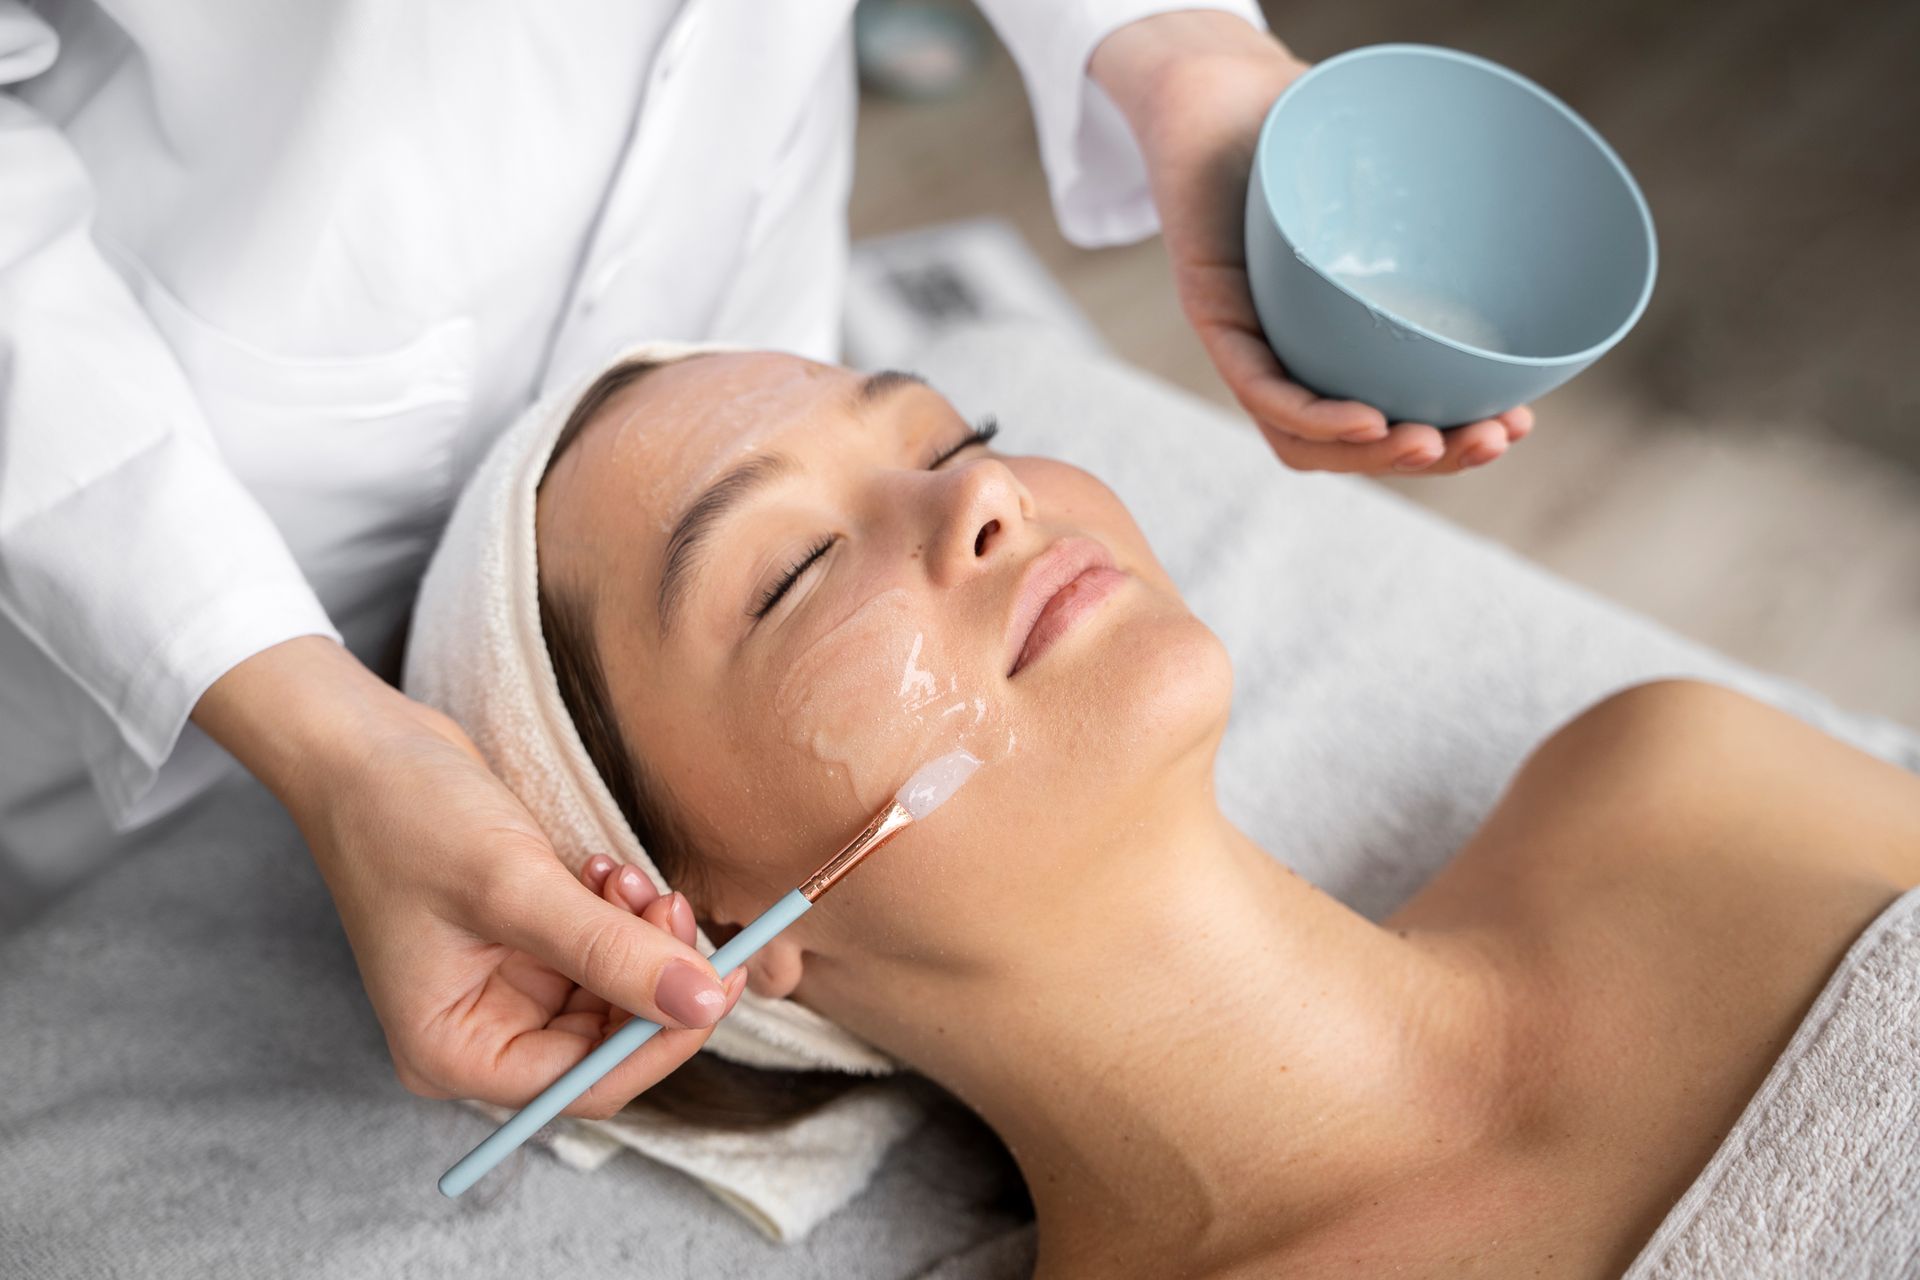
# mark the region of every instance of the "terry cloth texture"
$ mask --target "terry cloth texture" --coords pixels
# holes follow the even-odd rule
[[[1856,939],[1729,1135],[1629,1269],[1626,1280],[1779,1277],[1859,1278],[1920,1276],[1920,887],[1899,897]]]

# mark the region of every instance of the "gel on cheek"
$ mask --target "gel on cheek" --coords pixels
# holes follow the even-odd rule
[[[913,617],[911,595],[901,587],[874,596],[810,646],[789,669],[776,690],[774,708],[792,745],[808,752],[846,779],[851,795],[864,813],[879,810],[905,774],[945,751],[962,748],[988,763],[1012,750],[1015,741],[999,699],[938,652],[936,639]]]

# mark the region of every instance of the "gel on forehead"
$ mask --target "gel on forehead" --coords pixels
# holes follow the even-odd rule
[[[932,757],[959,747],[988,763],[1012,749],[1013,741],[1000,700],[941,652],[936,638],[912,616],[912,596],[902,587],[876,594],[807,648],[786,672],[775,693],[774,710],[790,743],[808,752],[845,777],[853,797],[863,811],[877,811],[909,773]]]
[[[641,490],[637,496],[663,534],[669,531],[682,510],[718,477],[745,458],[772,448],[778,437],[838,402],[835,392],[850,376],[842,370],[781,353],[720,353],[668,364],[642,378],[618,425],[611,457],[623,476],[632,477]]]

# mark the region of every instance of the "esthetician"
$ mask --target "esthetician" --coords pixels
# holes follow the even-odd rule
[[[27,913],[243,764],[290,809],[330,889],[404,1085],[426,1096],[528,1098],[591,1048],[602,1020],[624,1008],[670,1028],[570,1110],[605,1116],[690,1057],[740,989],[716,982],[680,896],[586,890],[454,725],[391,688],[412,590],[455,494],[495,433],[531,401],[637,338],[719,338],[831,360],[837,356],[856,98],[850,3],[605,0],[486,9],[446,2],[70,3],[0,0],[0,611],[0,926]],[[1524,410],[1442,436],[1289,384],[1260,338],[1240,261],[1239,228],[1248,158],[1267,106],[1305,66],[1267,33],[1252,0],[981,0],[1024,73],[1060,229],[1087,248],[1165,234],[1182,304],[1225,380],[1289,466],[1448,472],[1495,456],[1530,425]]]

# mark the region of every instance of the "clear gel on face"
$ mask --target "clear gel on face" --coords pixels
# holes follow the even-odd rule
[[[887,802],[903,771],[944,753],[961,748],[983,762],[1004,755],[1013,737],[996,692],[941,652],[937,639],[913,614],[911,594],[895,587],[869,599],[805,650],[785,674],[775,694],[774,709],[790,742],[842,774],[862,811],[875,811]]]

